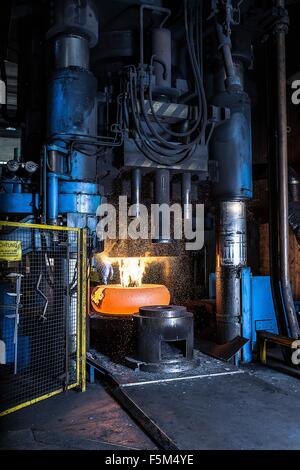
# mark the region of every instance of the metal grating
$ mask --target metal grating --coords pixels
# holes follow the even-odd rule
[[[80,230],[25,225],[13,226],[0,222],[0,339],[1,343],[0,366],[0,414],[4,414],[67,389],[80,385],[83,351],[81,346],[82,340],[82,317],[85,313],[81,303],[82,296],[81,273],[83,258],[82,234]]]

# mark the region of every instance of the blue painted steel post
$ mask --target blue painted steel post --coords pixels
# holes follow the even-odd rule
[[[95,371],[94,367],[90,365],[90,383],[93,384],[95,383]]]
[[[211,273],[209,277],[209,298],[213,300],[216,299],[216,275],[215,273]]]
[[[247,339],[249,339],[249,343],[244,346],[242,353],[242,363],[251,363],[253,358],[252,351],[252,297],[251,290],[252,288],[251,269],[247,267],[242,270],[241,282],[242,296],[242,336]]]
[[[56,174],[54,173],[48,173],[47,183],[47,210],[48,220],[50,224],[54,225],[57,223],[58,213],[58,178]]]

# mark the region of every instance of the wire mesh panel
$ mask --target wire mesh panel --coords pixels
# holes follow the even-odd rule
[[[0,415],[80,384],[82,357],[81,339],[82,325],[82,299],[81,270],[84,257],[82,256],[81,231],[74,229],[55,229],[44,226],[32,226],[24,224],[16,226],[0,223],[0,268],[1,273],[0,292]]]

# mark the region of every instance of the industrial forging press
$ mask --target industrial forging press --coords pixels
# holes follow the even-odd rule
[[[116,383],[123,377],[134,377],[135,382],[202,376],[208,358],[238,371],[248,364],[271,361],[297,375],[299,365],[291,359],[300,339],[296,266],[289,258],[289,249],[300,241],[300,183],[296,158],[288,154],[288,133],[297,133],[296,125],[288,123],[288,88],[299,77],[300,63],[290,64],[286,57],[288,37],[295,37],[297,2],[280,0],[257,2],[253,0],[147,0],[19,0],[1,2],[0,101],[0,416],[72,388],[86,389],[86,378],[93,382],[95,373],[112,376]]]

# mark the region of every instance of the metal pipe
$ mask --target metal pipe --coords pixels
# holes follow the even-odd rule
[[[59,194],[58,177],[55,173],[48,173],[47,184],[47,211],[48,223],[51,225],[55,225],[57,224],[58,214],[58,198]]]
[[[220,225],[219,238],[220,242],[219,251],[220,266],[246,267],[247,263],[247,230],[246,205],[244,201],[227,201],[220,204],[220,210],[219,221]]]
[[[242,334],[243,338],[250,340],[243,348],[243,363],[251,363],[253,359],[252,348],[252,307],[251,284],[251,268],[244,268],[242,272],[241,283],[242,281]]]
[[[170,205],[170,171],[168,170],[162,169],[158,169],[155,173],[155,203],[159,205],[165,204]]]
[[[224,34],[222,25],[220,23],[216,23],[216,27],[219,46],[222,51],[223,59],[224,66],[226,74],[226,78],[225,85],[226,83],[226,88],[230,88],[234,87],[238,88],[242,88],[240,77],[238,73],[236,73],[236,68],[233,61],[232,52],[232,45],[230,37]]]
[[[172,55],[171,38],[171,34],[170,30],[163,28],[154,28],[152,31],[152,50],[154,61],[154,71],[156,78],[156,86],[158,87],[171,88],[172,84]]]
[[[59,69],[73,67],[80,67],[85,69],[89,69],[90,52],[88,40],[84,37],[73,35],[67,35],[63,34],[55,39],[54,47],[55,61],[55,65],[56,69]]]
[[[233,61],[231,51],[231,46],[227,43],[222,46],[222,49],[224,64],[226,72],[227,79],[232,79],[235,75],[235,73]]]
[[[242,316],[241,305],[241,277],[243,269],[247,266],[247,232],[246,203],[243,201],[227,201],[221,203],[219,207],[219,217],[216,277],[216,302],[217,332],[218,342],[222,344],[232,340],[241,335]]]
[[[137,168],[132,171],[131,180],[131,204],[136,206],[135,211],[135,212],[132,216],[137,219],[140,215],[141,194],[141,190],[142,180],[141,170]]]
[[[42,192],[43,196],[42,215],[42,219],[43,223],[47,224],[47,149],[46,145],[43,146],[42,159],[42,166],[43,170],[42,175],[43,187]]]
[[[288,153],[287,130],[287,104],[286,81],[286,34],[287,32],[286,23],[279,21],[275,27],[275,31],[277,51],[277,68],[278,114],[278,145],[279,167],[279,183],[280,205],[279,215],[280,229],[280,275],[283,301],[291,335],[295,339],[300,338],[300,331],[294,304],[290,280],[289,259],[289,205],[288,182]],[[276,4],[277,8],[285,8],[285,0],[277,0]]]
[[[144,10],[148,10],[166,14],[159,26],[159,28],[163,28],[164,25],[168,19],[171,15],[171,10],[166,8],[159,7],[152,5],[147,5],[145,4],[140,6],[140,65],[143,66],[144,64]]]
[[[182,178],[182,200],[184,219],[189,221],[192,220],[192,211],[191,200],[192,184],[192,180],[191,173],[183,173]]]
[[[214,186],[214,194],[219,202],[216,274],[216,303],[217,335],[218,341],[221,345],[242,335],[242,312],[241,283],[243,271],[247,265],[247,227],[246,200],[252,197],[252,171],[251,122],[251,106],[249,98],[243,91],[242,87],[244,75],[243,64],[232,60],[230,39],[222,34],[218,35],[223,47],[224,69],[226,76],[225,85],[230,92],[218,90],[219,93],[215,99],[215,104],[230,108],[231,114],[231,119],[220,127],[213,137],[211,151],[213,158],[219,162],[220,182]],[[223,142],[232,142],[228,147]]]
[[[155,183],[154,187],[155,195],[155,204],[160,207],[165,205],[170,206],[170,170],[162,169],[158,169],[155,173]],[[155,233],[156,231],[157,237],[153,241],[153,243],[169,243],[172,241],[168,238],[167,238],[163,232],[163,213],[159,211],[158,215],[158,219],[155,219],[154,224],[156,228]]]

